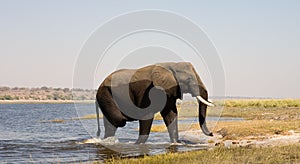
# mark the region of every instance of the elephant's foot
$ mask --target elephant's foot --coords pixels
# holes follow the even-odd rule
[[[176,129],[178,128],[173,129],[173,130],[168,127],[170,139],[171,144],[172,143],[178,143],[179,142],[178,131]]]
[[[117,128],[117,127],[113,125],[108,121],[106,117],[104,117],[103,122],[104,120],[104,125],[105,131],[104,138],[106,138],[110,137],[115,136],[115,135]]]
[[[197,142],[195,142],[187,140],[177,140],[176,142],[172,142],[173,145],[178,145],[176,144],[181,145],[193,144],[197,144]]]
[[[171,145],[182,145],[191,144],[195,144],[197,143],[186,140],[174,140],[170,142],[173,144]]]
[[[140,144],[145,143],[149,136],[150,135],[139,135],[139,137],[135,143],[136,144]]]
[[[180,140],[173,138],[171,138],[170,141],[172,144],[180,143]]]

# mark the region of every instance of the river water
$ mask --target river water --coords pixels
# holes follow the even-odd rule
[[[202,149],[207,149],[206,143],[199,141],[195,142],[186,140],[186,144],[174,145],[170,144],[167,132],[151,132],[148,140],[146,144],[136,145],[133,144],[138,136],[138,122],[128,122],[126,126],[117,130],[116,137],[100,143],[95,143],[93,139],[95,136],[97,125],[96,119],[87,119],[83,120],[73,119],[91,114],[95,114],[95,104],[5,104],[0,104],[0,163],[29,163],[34,162],[41,163],[62,163],[69,162],[73,163],[100,160],[104,160],[113,156],[127,156],[152,155],[170,152],[186,151]],[[195,117],[189,119],[179,120],[179,124],[184,123],[190,123],[197,122]],[[163,120],[155,120],[152,124],[162,124]],[[103,123],[101,118],[101,127],[102,131],[101,136],[103,135]],[[184,139],[184,135],[180,135],[180,139]],[[194,136],[199,138],[202,136]]]

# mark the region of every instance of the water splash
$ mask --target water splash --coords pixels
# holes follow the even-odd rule
[[[115,137],[109,137],[104,139],[98,138],[93,138],[87,139],[81,142],[77,142],[77,144],[96,144],[107,145],[111,145],[119,143],[119,140]]]

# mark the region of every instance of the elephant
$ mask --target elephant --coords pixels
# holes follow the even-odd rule
[[[100,138],[99,111],[99,107],[103,114],[103,119],[105,132],[104,137],[105,138],[114,136],[118,127],[124,127],[127,121],[139,121],[139,136],[135,144],[145,143],[149,136],[153,120],[154,114],[160,112],[168,131],[171,143],[175,143],[180,142],[178,138],[178,114],[176,106],[176,99],[183,99],[183,93],[191,94],[192,97],[196,97],[199,107],[199,114],[198,118],[200,127],[204,134],[208,136],[213,136],[213,133],[209,131],[206,125],[206,118],[207,106],[213,106],[215,105],[208,101],[208,95],[207,90],[193,66],[190,62],[167,62],[150,65],[137,69],[123,69],[115,71],[105,78],[99,87],[96,94],[96,108],[98,128],[97,135]]]

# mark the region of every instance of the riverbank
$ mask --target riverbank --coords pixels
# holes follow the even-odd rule
[[[188,152],[180,153],[170,153],[154,156],[146,156],[139,158],[128,158],[120,159],[114,158],[105,162],[107,163],[122,164],[120,163],[147,164],[169,163],[176,164],[188,163],[190,164],[199,163],[212,164],[216,164],[223,163],[221,164],[242,163],[300,163],[300,144],[295,144],[293,145],[280,146],[270,147],[256,147],[252,148],[246,147],[239,147],[231,148],[221,147],[217,147],[214,149],[205,150]]]
[[[31,103],[29,102],[35,103],[41,101],[45,101],[46,103],[50,101],[54,103],[58,102],[59,104],[62,100],[62,102],[66,102],[76,100],[90,100],[94,99],[96,94],[96,90],[90,89],[62,88],[43,87],[37,88],[13,87],[15,88],[13,88],[0,86],[0,100],[10,101],[15,102],[13,101],[20,102],[24,101],[27,103]]]
[[[226,100],[222,112],[221,117],[243,118],[245,120],[239,121],[217,122],[214,127],[211,127],[215,137],[205,137],[202,133],[197,123],[190,125],[179,125],[180,136],[187,140],[191,140],[208,145],[211,149],[180,153],[170,153],[154,156],[145,156],[138,158],[115,158],[107,160],[106,163],[226,163],[300,163],[300,113],[299,100],[283,99],[285,100]],[[165,125],[153,125],[151,130],[157,132],[166,132]],[[208,115],[214,115],[214,110],[218,110],[218,107],[208,109]],[[189,108],[195,108],[192,104]],[[185,113],[186,116],[192,113]]]

